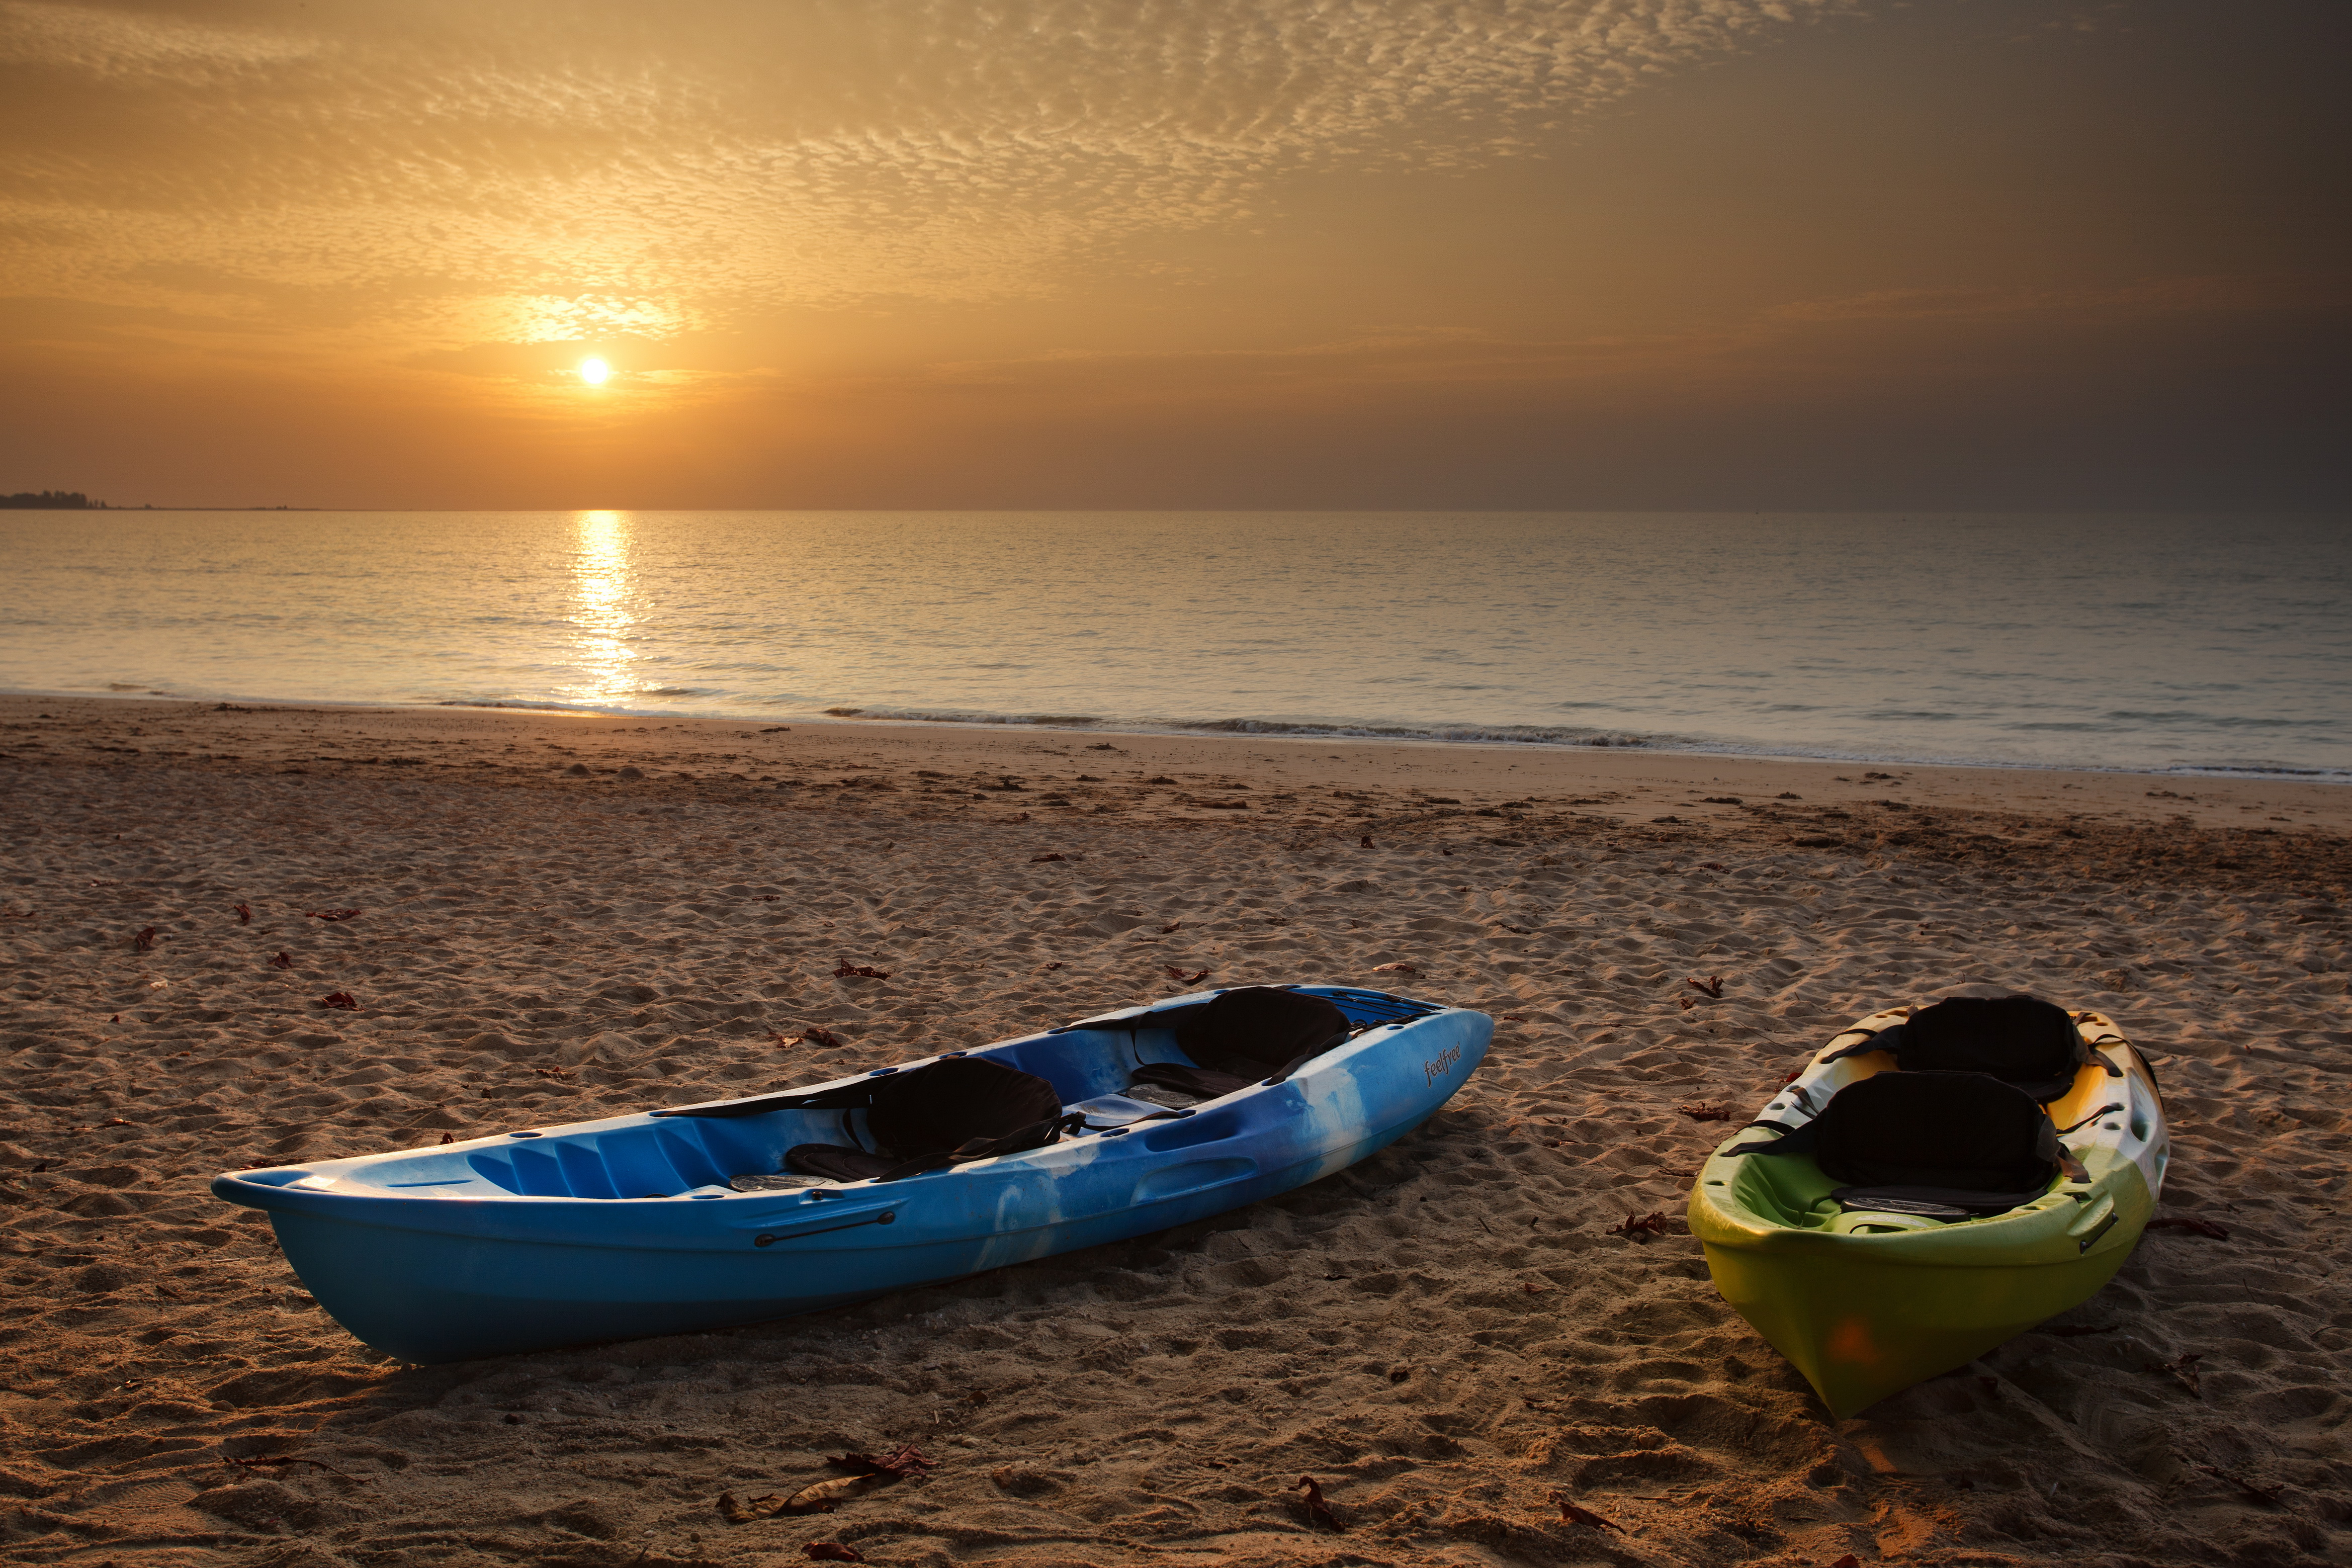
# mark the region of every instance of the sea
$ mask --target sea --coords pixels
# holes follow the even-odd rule
[[[2342,515],[879,511],[332,511],[155,510],[0,511],[0,688],[22,693],[478,706],[802,724],[952,723],[1796,756],[1859,761],[2352,778],[2352,519]]]

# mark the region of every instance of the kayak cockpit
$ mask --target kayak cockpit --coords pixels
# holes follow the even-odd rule
[[[2150,1191],[2162,1180],[2161,1106],[2145,1062],[2100,1014],[2071,1015],[2038,1003],[2057,1017],[2072,1058],[2020,1076],[1957,1070],[1895,1044],[1925,1016],[1895,1009],[1863,1020],[1832,1042],[1773,1100],[1752,1127],[1721,1149],[1701,1178],[1704,1194],[1767,1228],[1866,1237],[1976,1225],[2057,1205],[2084,1204],[2119,1163],[2138,1163]]]

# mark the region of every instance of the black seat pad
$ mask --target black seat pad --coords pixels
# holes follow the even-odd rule
[[[793,1147],[786,1154],[786,1167],[796,1173],[842,1182],[855,1182],[886,1176],[904,1162],[893,1156],[882,1155],[851,1146],[822,1144],[805,1144]]]
[[[1260,1079],[1173,1063],[1149,1063],[1131,1073],[1128,1087],[1147,1086],[1172,1089],[1198,1100],[1213,1100],[1250,1087]]]
[[[1814,1121],[1813,1158],[1824,1173],[1845,1184],[1866,1188],[1916,1187],[1990,1194],[2045,1191],[2058,1173],[2058,1135],[2047,1114],[2025,1091],[1982,1072],[1906,1071],[1878,1073],[1840,1089]]]
[[[2058,1176],[2063,1146],[2048,1113],[2023,1089],[1982,1072],[1882,1071],[1841,1089],[1814,1118],[1778,1139],[1726,1151],[1731,1154],[1811,1155],[1823,1173],[1843,1184],[1833,1195],[1846,1207],[1867,1207],[1873,1196],[1966,1208],[1972,1213],[2001,1213],[2042,1196]]]
[[[1222,993],[1175,1029],[1175,1042],[1199,1067],[1249,1081],[1286,1075],[1306,1060],[1345,1041],[1350,1028],[1347,1015],[1328,998],[1274,987],[1240,987]]]
[[[1903,1071],[1972,1072],[1989,1075],[2017,1086],[2042,1104],[2062,1097],[2073,1088],[2079,1068],[2095,1059],[2065,1009],[2028,994],[2013,994],[2006,997],[1950,997],[1912,1014],[1908,1020],[1834,1055],[1840,1057],[1880,1049],[1892,1051]]]
[[[1054,1142],[1065,1119],[1058,1092],[1048,1080],[983,1058],[950,1058],[875,1080],[868,1109],[867,1133],[877,1147],[872,1151],[835,1144],[801,1144],[786,1152],[788,1170],[849,1182],[939,1168],[967,1149],[1002,1154]]]

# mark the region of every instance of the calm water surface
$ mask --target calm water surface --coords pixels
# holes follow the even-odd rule
[[[1088,722],[1103,728],[1324,732],[2035,765],[2312,772],[2352,779],[2352,529],[2345,519],[2263,516],[759,512],[342,513],[0,512],[0,686],[17,690],[409,703],[505,703],[810,722],[826,716]]]

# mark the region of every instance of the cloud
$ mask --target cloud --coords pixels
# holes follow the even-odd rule
[[[1016,0],[1000,4],[904,3],[454,5],[248,5],[222,23],[214,9],[16,3],[5,5],[14,157],[0,183],[0,257],[26,291],[215,310],[236,309],[220,291],[180,291],[143,265],[160,255],[197,271],[337,297],[353,331],[465,342],[701,331],[766,310],[888,296],[953,302],[1054,294],[1087,268],[1144,268],[1152,237],[1260,221],[1290,179],[1317,171],[1465,169],[1528,154],[1569,123],[1654,79],[1857,6],[1859,0]]]

